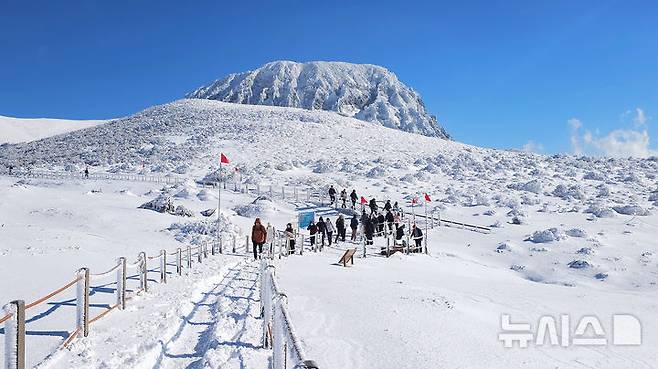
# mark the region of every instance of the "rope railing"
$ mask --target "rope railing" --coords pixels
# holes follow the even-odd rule
[[[317,365],[313,360],[308,360],[293,326],[287,307],[287,296],[282,293],[274,276],[275,267],[270,264],[270,259],[262,258],[260,265],[261,318],[263,317],[262,336],[263,347],[272,349],[273,353],[272,364],[273,369],[295,368],[306,369],[318,369]]]
[[[156,256],[149,256],[144,252],[140,252],[136,261],[127,264],[125,257],[120,257],[115,265],[109,269],[100,273],[90,273],[89,268],[81,268],[76,273],[76,277],[61,287],[28,304],[21,300],[12,301],[4,307],[5,314],[0,317],[0,323],[5,325],[5,351],[12,355],[5,355],[5,364],[3,368],[10,369],[25,368],[25,314],[26,310],[40,305],[76,285],[76,322],[74,330],[64,339],[58,349],[68,347],[76,337],[88,337],[90,330],[90,325],[106,316],[112,311],[125,309],[127,301],[139,294],[148,292],[148,282],[147,273],[152,272],[160,272],[160,283],[167,283],[167,255],[173,255],[176,260],[176,271],[178,275],[182,275],[183,265],[182,248],[178,248],[172,252],[161,250]],[[110,275],[116,273],[116,281],[110,284],[116,284],[115,301],[107,306],[104,310],[94,316],[90,315],[92,289],[96,288],[91,286],[92,279],[99,279]],[[208,242],[194,247],[187,246],[187,267],[192,269],[192,249],[196,250],[195,254],[198,262],[208,257]],[[135,277],[128,277],[128,270],[138,270],[139,286],[128,297],[127,282]],[[161,262],[155,270],[148,270],[148,261],[157,259]],[[218,248],[212,243],[213,253]]]
[[[178,184],[184,182],[185,178],[174,176],[162,176],[135,174],[127,174],[102,172],[90,173],[86,175],[82,172],[72,172],[52,171],[40,170],[18,169],[13,169],[11,172],[5,168],[0,168],[0,175],[23,178],[65,179],[103,180],[116,180],[138,182],[146,182],[170,184]]]

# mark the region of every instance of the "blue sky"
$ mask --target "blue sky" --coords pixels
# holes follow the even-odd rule
[[[657,146],[646,142],[658,134],[652,114],[658,114],[658,5],[649,1],[462,1],[430,2],[344,1],[320,2],[298,1],[239,2],[201,1],[186,2],[110,1],[40,1],[0,0],[0,115],[25,117],[102,118],[125,116],[152,105],[171,101],[198,87],[228,73],[253,69],[271,60],[335,60],[383,65],[423,95],[428,109],[457,140],[482,146],[502,148],[530,148],[548,153],[571,152],[619,154],[638,149],[639,155],[651,153]]]

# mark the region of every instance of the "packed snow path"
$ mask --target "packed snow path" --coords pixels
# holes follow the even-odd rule
[[[259,312],[258,289],[258,269],[255,263],[240,263],[234,267],[231,267],[223,280],[202,294],[202,298],[194,303],[192,311],[183,319],[175,333],[166,341],[162,343],[162,350],[152,368],[234,368],[267,367],[269,352],[261,347]]]
[[[189,270],[189,275],[171,279],[166,285],[154,284],[149,293],[130,301],[126,310],[117,312],[98,322],[89,337],[75,340],[70,349],[58,351],[47,360],[42,367],[75,369],[138,368],[144,369],[177,368],[268,368],[271,360],[272,351],[261,347],[262,321],[259,317],[260,313],[258,263],[240,257],[220,257],[207,259],[203,264]]]

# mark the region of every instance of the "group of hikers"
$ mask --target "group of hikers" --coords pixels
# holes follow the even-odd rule
[[[347,227],[349,226],[351,233],[350,241],[356,242],[359,229],[361,225],[366,245],[372,245],[374,237],[386,237],[394,233],[394,245],[407,247],[405,238],[407,231],[403,222],[404,213],[396,201],[393,205],[389,199],[384,204],[383,211],[379,211],[378,201],[374,198],[368,201],[369,215],[362,200],[363,209],[360,217],[354,212],[348,222],[343,214],[339,214],[334,223],[329,217],[319,217],[317,221],[311,220],[307,228],[310,244],[313,249],[317,243],[322,248],[327,242],[330,247],[333,243],[346,242]],[[269,223],[265,226],[261,224],[260,218],[256,218],[252,231],[252,238],[254,258],[257,259],[263,251],[263,245],[267,245],[270,253],[274,252],[274,227]],[[282,234],[286,239],[289,252],[295,253],[296,232],[292,224],[288,223],[285,230]],[[415,246],[414,251],[420,252],[422,248],[423,232],[414,222],[408,236],[413,239]],[[328,191],[332,205],[336,202],[336,191],[332,185]],[[347,191],[343,189],[340,195],[343,209],[347,207]],[[354,189],[349,196],[354,211],[358,197]]]

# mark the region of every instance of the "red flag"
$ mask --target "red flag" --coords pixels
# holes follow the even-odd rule
[[[220,163],[223,164],[229,164],[229,160],[222,152],[220,155]]]
[[[367,204],[367,201],[362,195],[361,198],[360,202],[362,205]]]
[[[425,201],[427,202],[431,202],[431,200],[428,194],[426,192],[424,196],[425,197]]]
[[[418,198],[414,197],[412,199],[412,205],[415,205],[417,203],[417,199]]]

